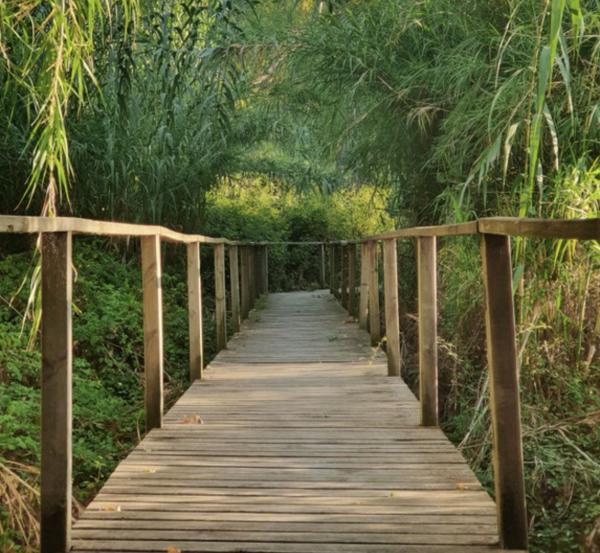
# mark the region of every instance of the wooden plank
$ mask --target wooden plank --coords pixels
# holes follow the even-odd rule
[[[263,294],[269,294],[269,248],[265,245],[263,248]]]
[[[340,254],[341,274],[340,278],[341,296],[341,303],[344,308],[349,312],[349,305],[348,301],[349,297],[348,291],[349,281],[349,273],[348,246],[344,245],[340,245]]]
[[[565,220],[531,219],[524,219],[509,217],[492,217],[478,220],[478,231],[483,234],[492,234],[538,238],[561,239],[600,240],[600,218]]]
[[[229,249],[230,285],[231,295],[231,318],[232,332],[235,333],[239,332],[241,327],[241,315],[240,292],[239,254],[239,246],[230,246]]]
[[[248,246],[240,246],[240,277],[241,281],[240,286],[241,290],[241,317],[243,320],[247,319],[250,309],[250,274]]]
[[[388,364],[388,376],[400,376],[401,372],[400,341],[398,286],[397,251],[397,244],[395,239],[383,240],[384,301],[386,340],[386,349]]]
[[[204,365],[203,356],[203,328],[202,305],[202,290],[200,256],[200,243],[192,243],[187,245],[187,272],[188,306],[189,342],[189,360],[190,382],[202,378]]]
[[[363,238],[364,242],[374,241],[397,238],[412,238],[422,236],[460,236],[478,234],[478,221],[470,221],[472,222],[432,226],[414,227],[395,230],[369,237]]]
[[[42,409],[41,428],[41,553],[50,553],[69,550],[71,537],[72,454],[72,237],[70,232],[42,233],[41,242],[42,266],[42,317],[41,321],[42,343],[42,371],[41,394]]]
[[[329,261],[330,269],[329,278],[330,290],[331,294],[335,296],[335,281],[336,283],[335,276],[336,269],[335,258],[335,246],[330,244],[329,249]]]
[[[348,285],[349,289],[348,296],[348,311],[351,316],[356,316],[358,309],[357,301],[356,278],[356,244],[351,244],[347,246],[348,250],[347,254],[348,256]]]
[[[255,246],[249,246],[247,252],[248,250],[248,261],[249,283],[249,303],[250,309],[253,309],[254,307],[257,295],[256,278],[256,255]]]
[[[368,290],[369,274],[369,262],[368,251],[366,243],[360,243],[360,287],[358,313],[358,323],[360,329],[367,330],[368,320],[368,310],[369,294]]]
[[[527,549],[527,515],[524,485],[518,373],[515,322],[512,287],[512,268],[509,236],[484,234],[481,243],[481,252],[485,288],[487,352],[490,375],[490,404],[493,434],[493,462],[500,540],[503,547],[510,549]]]
[[[418,324],[419,346],[419,370],[420,378],[419,382],[421,409],[421,423],[425,426],[438,426],[438,364],[437,341],[437,272],[436,249],[436,237],[419,237],[417,241],[418,289]]]
[[[145,413],[146,431],[160,427],[162,423],[163,409],[163,329],[162,306],[162,269],[160,245],[161,241],[160,236],[141,236],[141,253],[143,288],[144,350],[145,394]]]
[[[177,243],[225,243],[232,244],[236,243],[224,238],[220,238],[194,234],[183,234],[161,226],[123,223],[108,221],[100,221],[71,217],[48,217],[0,215],[0,233],[19,233],[29,234],[67,232],[74,234],[123,237],[129,236],[146,237],[159,236],[163,241]]]
[[[403,551],[418,553],[469,553],[492,552],[497,545],[495,506],[455,447],[450,444],[440,429],[419,426],[419,404],[401,379],[388,379],[385,355],[370,345],[370,336],[349,319],[343,308],[326,291],[268,294],[260,317],[252,318],[212,362],[204,380],[195,382],[166,416],[164,428],[152,431],[117,469],[74,527],[74,551],[209,551],[300,552],[329,551],[333,553]],[[324,361],[329,355],[338,357],[334,363]]]
[[[369,302],[368,306],[369,320],[369,330],[371,338],[371,343],[374,347],[379,344],[382,338],[381,331],[380,317],[379,296],[379,281],[378,258],[378,242],[372,241],[366,244],[368,260],[368,290]]]
[[[214,246],[214,269],[215,291],[215,313],[216,335],[216,348],[217,352],[225,348],[227,344],[226,313],[226,285],[225,262],[225,247],[222,243]]]
[[[322,288],[325,289],[326,287],[326,261],[325,248],[325,244],[321,243],[320,246],[320,283]]]

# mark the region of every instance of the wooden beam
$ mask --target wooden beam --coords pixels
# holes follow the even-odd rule
[[[600,218],[589,219],[561,220],[535,219],[525,219],[509,217],[492,217],[478,220],[478,232],[483,233],[538,238],[594,240],[600,240]]]
[[[470,221],[472,222],[453,224],[432,226],[414,227],[407,228],[391,231],[377,235],[363,238],[363,241],[384,240],[394,238],[408,238],[422,236],[459,236],[477,234],[478,230],[477,221]]]
[[[321,288],[325,289],[326,285],[326,269],[325,248],[325,244],[320,244],[320,280]]]
[[[381,338],[381,326],[380,317],[379,294],[378,248],[378,244],[375,240],[367,243],[367,247],[369,260],[368,286],[369,294],[369,329],[371,337],[371,342],[373,346],[379,345]]]
[[[385,317],[386,347],[388,366],[388,376],[400,376],[401,370],[400,343],[399,311],[398,290],[397,247],[395,239],[383,240],[383,261],[384,283],[384,303]]]
[[[367,331],[369,294],[368,290],[369,278],[369,258],[367,244],[362,242],[360,245],[360,293],[358,314],[359,328]]]
[[[340,245],[340,269],[341,267],[340,276],[341,300],[341,305],[349,311],[348,296],[348,286],[349,282],[348,275],[348,264],[347,245]]]
[[[224,244],[217,244],[214,248],[214,269],[215,291],[215,314],[216,336],[216,351],[218,352],[225,348],[227,343],[226,316],[226,285],[225,262],[225,248]]]
[[[487,234],[482,236],[481,251],[485,289],[487,353],[490,376],[490,401],[493,435],[493,460],[496,502],[501,546],[507,549],[527,549],[527,516],[524,486],[519,390],[515,322],[512,288],[512,271],[510,247],[510,239],[506,236]]]
[[[267,295],[269,292],[269,248],[266,244],[263,248],[263,294]]]
[[[335,296],[335,273],[336,269],[335,258],[335,245],[329,245],[329,262],[330,270],[329,277],[330,293]]]
[[[0,215],[0,233],[18,233],[31,234],[61,232],[70,232],[74,234],[123,237],[128,236],[159,236],[162,241],[177,243],[235,243],[223,238],[212,237],[201,235],[179,233],[165,227],[153,225],[146,225],[94,220],[71,217],[47,217]]]
[[[43,233],[41,240],[42,264],[42,317],[41,321],[42,343],[42,373],[41,394],[42,406],[41,429],[41,553],[65,552],[71,549],[72,450],[72,252],[72,236],[70,232]]]
[[[437,275],[436,252],[436,237],[419,237],[417,241],[418,273],[418,319],[420,391],[421,415],[421,425],[426,426],[438,426],[438,363],[437,340]]]
[[[144,348],[145,384],[145,410],[146,432],[162,426],[163,404],[163,329],[162,306],[162,272],[160,247],[161,243],[160,236],[141,236],[141,250],[143,289]]]
[[[356,316],[358,310],[357,307],[356,273],[356,245],[351,243],[348,247],[348,286],[349,290],[348,305],[348,310],[351,316]]]
[[[189,359],[190,381],[203,378],[203,332],[202,299],[201,267],[200,260],[200,243],[187,244],[187,276],[188,298],[189,344]]]
[[[231,314],[232,333],[239,333],[241,326],[240,285],[239,260],[239,246],[229,246],[229,258],[230,278],[231,300]]]
[[[248,246],[240,246],[240,265],[241,311],[241,316],[242,320],[247,320],[250,309],[250,290],[249,259]]]

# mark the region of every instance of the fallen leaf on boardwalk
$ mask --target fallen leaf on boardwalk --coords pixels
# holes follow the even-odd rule
[[[121,506],[119,505],[108,505],[102,508],[103,511],[112,512],[120,512],[121,510]]]
[[[156,469],[155,468],[151,468],[147,467],[148,468],[144,468],[144,472],[147,473],[156,473]]]
[[[181,549],[177,548],[173,546],[167,546],[166,551],[168,553],[181,553]]]
[[[189,416],[184,416],[183,418],[179,420],[179,423],[184,424],[203,424],[202,420],[197,414]]]

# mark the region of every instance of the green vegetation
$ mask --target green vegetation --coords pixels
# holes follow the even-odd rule
[[[600,7],[598,0],[295,0],[272,2],[265,0],[127,0],[123,2],[37,0],[0,3],[0,128],[0,213],[61,214],[164,224],[179,229],[250,239],[299,240],[353,237],[395,225],[461,222],[478,216],[597,217],[600,211]],[[527,487],[534,553],[598,552],[600,531],[600,245],[596,242],[583,243],[516,240],[513,253],[523,407]],[[77,256],[76,320],[78,497],[84,502],[141,432],[139,371],[141,352],[138,261],[131,245],[82,241]],[[30,244],[1,242],[0,251],[7,256],[0,269],[0,494],[3,498],[0,520],[5,550],[35,541],[35,528],[18,526],[35,503],[37,452],[37,353],[27,349],[29,283],[10,301],[31,266]],[[440,246],[440,348],[444,427],[488,485],[492,482],[480,270],[477,246],[472,239],[447,239]],[[170,398],[185,388],[186,347],[185,294],[181,253],[166,249],[166,351]],[[402,334],[406,380],[415,384],[415,281],[413,244],[401,243]],[[275,289],[316,286],[316,249],[274,248],[271,281]],[[210,277],[206,292],[207,351],[212,349]],[[211,275],[210,250],[203,253],[204,269]]]

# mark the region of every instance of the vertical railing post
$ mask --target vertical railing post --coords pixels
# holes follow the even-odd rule
[[[325,250],[325,246],[322,242],[320,245],[320,284],[322,289],[325,289],[326,285],[326,267]]]
[[[330,268],[329,277],[330,293],[335,296],[335,281],[336,283],[335,276],[336,269],[335,258],[335,247],[332,243],[329,246],[329,264]]]
[[[202,291],[200,257],[200,244],[197,242],[187,244],[187,274],[188,296],[189,345],[189,358],[190,382],[203,377],[203,329],[202,306]]]
[[[351,316],[355,317],[357,312],[356,289],[356,245],[352,243],[348,245],[348,286],[349,290],[348,303],[348,310]]]
[[[72,253],[72,234],[67,232],[42,233],[41,241],[42,263],[42,375],[41,392],[42,406],[41,429],[41,553],[62,553],[71,549],[72,448]]]
[[[250,307],[249,268],[249,263],[248,246],[240,246],[240,265],[241,297],[241,318],[244,320],[248,318]]]
[[[216,348],[217,352],[225,348],[227,341],[226,318],[226,286],[225,263],[225,246],[222,242],[214,246],[214,270],[215,292],[215,312],[216,334]]]
[[[368,322],[368,308],[369,294],[368,290],[369,274],[369,263],[368,248],[366,243],[362,242],[360,244],[360,291],[358,315],[359,327],[364,330],[367,330]]]
[[[369,329],[371,337],[371,342],[373,346],[377,345],[381,340],[380,308],[379,305],[379,282],[378,259],[378,241],[367,241],[369,264],[368,283],[369,305],[368,303],[369,321]]]
[[[509,236],[483,234],[481,241],[481,251],[485,289],[487,353],[490,376],[490,402],[493,436],[493,462],[498,522],[501,546],[507,549],[527,549],[527,516],[525,495],[521,427],[515,320],[512,287],[512,269]]]
[[[231,245],[229,248],[230,283],[231,295],[231,314],[232,333],[240,332],[241,322],[240,293],[239,255],[239,249],[237,245]]]
[[[386,342],[386,348],[388,364],[388,376],[400,376],[401,368],[399,329],[398,275],[397,264],[397,244],[395,239],[385,239],[383,243],[384,299],[385,320]]]
[[[340,278],[341,294],[341,305],[348,310],[349,305],[348,300],[348,257],[347,253],[348,247],[345,243],[340,246],[341,270]]]
[[[419,355],[419,380],[421,412],[421,425],[426,426],[438,426],[438,363],[437,340],[437,279],[436,246],[437,240],[435,236],[427,237],[417,237],[418,281],[418,333]]]
[[[141,236],[141,251],[143,286],[144,361],[145,373],[145,410],[146,432],[162,426],[163,404],[163,328],[162,305],[162,279],[161,244],[159,235]]]
[[[254,307],[256,298],[256,263],[255,246],[248,246],[248,255],[249,277],[249,298],[250,302],[249,304],[251,310]]]
[[[263,294],[268,296],[269,290],[269,250],[266,244],[263,248]]]

